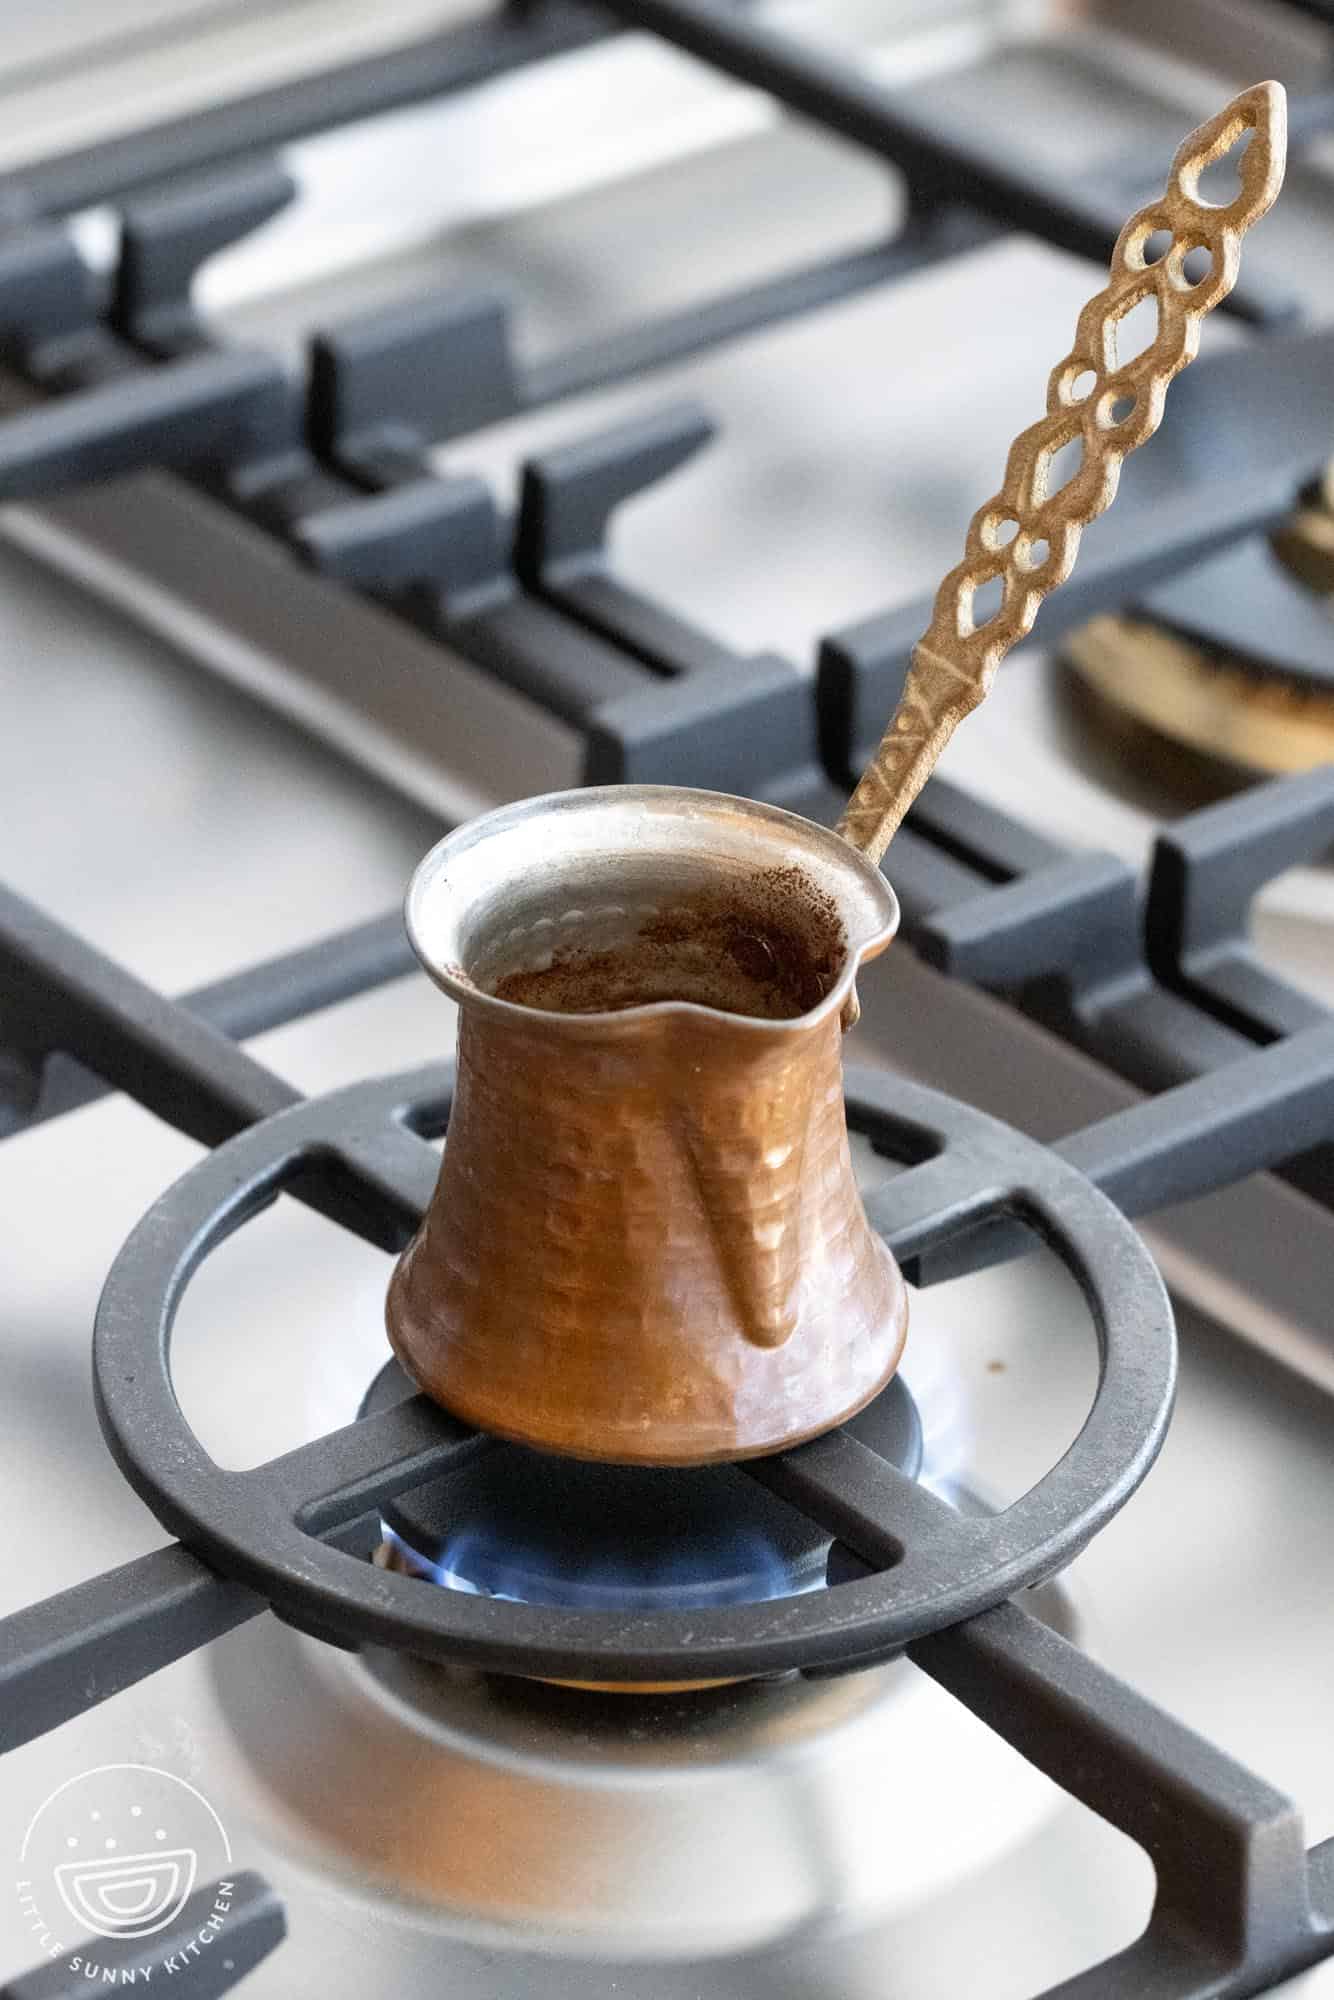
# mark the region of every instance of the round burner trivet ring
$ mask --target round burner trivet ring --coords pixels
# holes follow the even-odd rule
[[[208,1565],[260,1594],[288,1623],[343,1646],[371,1643],[512,1675],[590,1680],[680,1680],[862,1666],[988,1608],[1062,1568],[1128,1500],[1157,1456],[1171,1414],[1176,1355],[1171,1310],[1158,1272],[1136,1231],[1103,1195],[1052,1151],[957,1101],[883,1072],[851,1071],[846,1082],[850,1124],[908,1168],[868,1197],[873,1224],[905,1261],[991,1221],[1016,1216],[1041,1235],[1078,1278],[1101,1352],[1099,1386],[1081,1431],[1060,1460],[1008,1510],[982,1520],[956,1515],[843,1428],[775,1458],[747,1461],[744,1470],[800,1504],[877,1568],[869,1576],[820,1590],[748,1604],[647,1612],[536,1606],[442,1589],[368,1563],[356,1529],[390,1500],[491,1444],[419,1395],[251,1470],[227,1471],[210,1458],[184,1418],[171,1384],[171,1326],[190,1277],[209,1253],[287,1189],[347,1222],[391,1253],[405,1241],[435,1182],[438,1156],[422,1137],[446,1128],[451,1075],[437,1067],[352,1087],[294,1107],[227,1141],[167,1191],[133,1231],[110,1272],[96,1318],[94,1378],[99,1415],[113,1456],[160,1521]]]

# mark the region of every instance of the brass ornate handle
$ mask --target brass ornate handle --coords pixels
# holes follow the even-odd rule
[[[1280,84],[1264,81],[1240,95],[1183,141],[1173,161],[1164,195],[1132,215],[1115,242],[1107,285],[1080,312],[1073,348],[1048,377],[1047,415],[1020,434],[1011,447],[1002,488],[971,519],[963,560],[941,581],[929,627],[917,644],[899,705],[840,822],[839,832],[873,860],[878,860],[960,721],[982,701],[1006,652],[1031,629],[1041,601],[1071,575],[1083,529],[1112,503],[1124,458],[1153,435],[1162,420],[1168,383],[1196,356],[1202,320],[1231,290],[1238,275],[1242,235],[1271,207],[1283,182],[1286,148],[1286,96]],[[1240,192],[1226,207],[1205,203],[1197,189],[1202,172],[1252,134],[1239,163]],[[1156,304],[1157,331],[1150,345],[1123,366],[1117,360],[1117,324],[1145,298]],[[1083,447],[1078,469],[1057,491],[1049,492],[1051,465],[1057,453],[1078,439]],[[1001,604],[984,622],[974,619],[974,594],[998,578],[1002,588]],[[1171,238],[1154,262],[1146,254],[1152,238]]]

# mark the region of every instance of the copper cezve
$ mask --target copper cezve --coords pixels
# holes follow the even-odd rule
[[[894,1374],[906,1330],[906,1289],[891,1255],[869,1227],[852,1172],[842,1094],[841,1037],[858,965],[887,946],[897,926],[897,901],[878,870],[835,834],[761,803],[678,788],[622,787],[560,794],[500,810],[447,837],[421,865],[408,896],[408,924],[422,963],[460,1008],[457,1084],[438,1186],[422,1228],[396,1269],[388,1300],[389,1335],[403,1365],[429,1394],[458,1415],[495,1433],[562,1453],[643,1464],[687,1464],[767,1453],[821,1432],[862,1407]]]

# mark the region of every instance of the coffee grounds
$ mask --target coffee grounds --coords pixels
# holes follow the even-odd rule
[[[772,869],[749,880],[744,891],[710,892],[681,900],[647,920],[631,943],[597,953],[574,950],[560,955],[546,968],[510,972],[490,988],[496,997],[544,1011],[567,1013],[609,1012],[664,1001],[689,1001],[737,1014],[768,1019],[794,1018],[817,1006],[833,986],[846,962],[847,938],[834,903],[796,866]]]

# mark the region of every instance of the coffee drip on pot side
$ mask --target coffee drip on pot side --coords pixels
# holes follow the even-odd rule
[[[692,1003],[743,1016],[774,1020],[795,1018],[818,1006],[835,983],[847,959],[848,935],[834,903],[798,866],[788,865],[762,870],[743,884],[679,897],[644,918],[633,938],[615,947],[599,950],[576,946],[555,954],[545,966],[517,968],[489,981],[489,990],[499,999],[553,1013],[596,1014],[663,1002]]]

